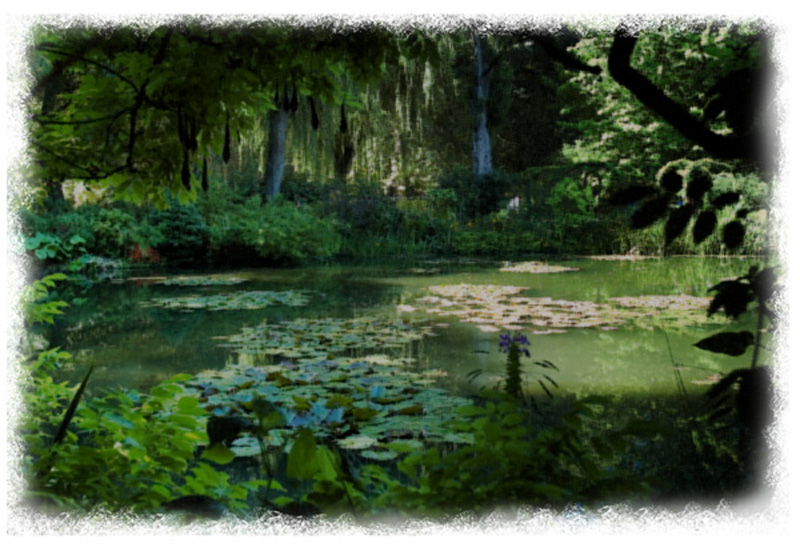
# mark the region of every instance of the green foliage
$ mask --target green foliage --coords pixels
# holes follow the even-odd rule
[[[725,207],[734,206],[744,209],[732,193],[719,197],[733,189],[723,179],[734,172],[737,179],[756,178],[754,166],[741,162],[720,162],[708,159],[705,152],[666,123],[611,79],[594,77],[586,73],[577,73],[561,91],[574,97],[562,111],[565,126],[574,133],[576,141],[565,148],[565,155],[574,162],[601,161],[607,166],[599,179],[601,188],[611,194],[611,202],[640,201],[640,207],[625,212],[634,229],[648,228],[644,233],[631,233],[621,226],[616,228],[622,253],[634,248],[643,253],[658,253],[666,249],[676,253],[691,252],[716,253],[733,250],[740,253],[762,252],[765,238],[758,219],[754,219],[756,231],[752,238],[743,234],[741,221],[723,217],[729,214]],[[720,104],[720,85],[732,74],[743,69],[750,70],[759,63],[763,50],[757,29],[710,24],[683,28],[661,28],[657,32],[643,31],[639,36],[631,65],[671,98],[694,113],[705,111],[712,132],[735,131],[734,115],[718,118],[709,103]],[[589,32],[574,48],[574,53],[603,67],[612,37],[602,32]],[[663,242],[657,242],[649,228],[665,217],[670,218],[662,229]],[[693,232],[694,243],[704,245],[694,250],[690,240],[681,236],[687,228]],[[723,237],[722,226],[730,225],[728,237]],[[645,193],[635,196],[629,190],[642,189]],[[721,233],[708,241],[718,225]],[[697,219],[692,227],[691,218]]]
[[[334,184],[328,186],[328,197],[316,207],[321,214],[333,216],[339,220],[338,227],[342,236],[341,255],[361,257],[390,256],[442,252],[449,250],[450,229],[448,221],[451,217],[448,210],[435,208],[440,203],[447,203],[447,194],[440,196],[443,201],[432,202],[426,198],[417,199],[392,197],[385,192],[382,184],[366,181],[356,181],[345,186]]]
[[[402,221],[402,213],[398,209],[394,201],[385,192],[382,184],[376,181],[355,181],[354,183],[332,188],[334,193],[329,200],[324,211],[334,214],[347,228],[352,233],[352,237],[374,231],[382,234],[389,233],[398,229]]]
[[[571,178],[567,177],[558,182],[552,189],[547,201],[552,210],[554,237],[554,243],[562,250],[581,248],[582,240],[585,236],[589,224],[594,218],[594,211],[595,201],[590,187]]]
[[[464,511],[490,510],[502,506],[525,504],[537,506],[562,507],[567,503],[587,502],[599,495],[611,498],[619,493],[636,491],[640,486],[612,466],[625,446],[624,434],[620,431],[606,430],[597,427],[602,401],[596,398],[576,402],[554,427],[532,429],[528,421],[529,417],[516,403],[502,395],[497,394],[482,403],[459,409],[464,419],[454,426],[471,434],[476,442],[450,450],[435,447],[412,452],[397,465],[402,477],[396,480],[375,467],[364,468],[361,473],[380,494],[376,502],[378,506],[410,514],[427,516],[454,515]]]
[[[66,240],[54,235],[37,232],[35,236],[25,239],[25,247],[28,251],[32,251],[36,257],[43,261],[47,260],[58,261],[66,261],[75,257],[76,253],[84,253],[83,245],[86,241],[79,235],[73,235],[70,239]]]
[[[735,175],[726,170],[724,165],[704,160],[693,162],[684,159],[669,163],[659,172],[660,181],[667,175],[674,175],[675,186],[669,190],[652,185],[632,185],[610,192],[608,203],[616,206],[638,204],[634,207],[628,207],[630,229],[618,235],[628,248],[636,247],[641,254],[662,254],[666,248],[673,253],[721,254],[734,252],[744,254],[763,254],[771,248],[771,240],[767,228],[767,185],[755,175]]]
[[[455,232],[452,237],[452,248],[456,253],[468,256],[510,256],[543,251],[545,242],[539,235],[530,233],[500,232],[469,228],[465,230],[460,230]]]
[[[210,239],[210,230],[195,204],[180,205],[177,200],[171,199],[167,208],[150,213],[151,224],[158,226],[162,237],[155,247],[162,257],[178,261],[187,260],[195,260],[203,258],[207,252]]]
[[[326,28],[284,25],[265,21],[239,28],[235,24],[210,26],[198,23],[143,29],[121,24],[108,29],[86,26],[65,28],[41,27],[34,29],[30,61],[35,80],[30,113],[35,124],[32,134],[38,174],[41,178],[94,180],[112,189],[116,197],[164,206],[170,194],[191,198],[204,183],[192,176],[213,152],[229,160],[231,132],[250,127],[249,119],[309,97],[327,104],[353,103],[346,90],[349,82],[365,84],[379,80],[387,63],[395,63],[401,55],[413,55],[425,61],[434,51],[422,33],[410,33],[425,45],[408,47],[406,40],[378,27],[333,33]],[[292,60],[286,63],[263,63],[264,58]],[[203,59],[202,70],[197,70],[197,59]]]
[[[23,449],[22,472],[27,485],[25,496],[29,501],[45,508],[90,509],[100,507],[112,510],[156,510],[161,504],[183,495],[202,494],[225,500],[232,510],[244,508],[248,485],[230,485],[227,475],[195,460],[194,453],[199,443],[208,441],[204,428],[206,415],[195,397],[185,396],[180,383],[188,378],[179,376],[156,386],[147,394],[130,391],[117,391],[87,400],[83,395],[91,374],[91,367],[78,388],[53,381],[53,375],[71,356],[58,348],[41,351],[23,364],[26,372],[19,386],[24,409],[17,423],[17,430]],[[65,274],[53,274],[33,283],[25,320],[30,324],[41,322],[50,323],[66,304],[62,302],[48,302],[49,291],[55,287],[55,282],[66,279]]]
[[[149,222],[146,217],[146,209],[142,207],[137,208],[126,204],[119,204],[111,206],[82,205],[59,211],[34,211],[26,209],[20,212],[23,226],[22,233],[27,235],[26,246],[30,249],[34,249],[38,258],[61,264],[82,260],[86,262],[89,255],[112,258],[127,258],[135,246],[145,249],[152,247],[162,241],[164,237],[159,227]]]
[[[63,281],[67,279],[66,274],[60,273],[54,273],[33,282],[31,286],[26,289],[22,296],[22,300],[25,307],[25,320],[28,325],[32,325],[36,323],[47,323],[52,324],[56,316],[61,315],[64,309],[69,304],[62,300],[55,300],[51,297],[50,290],[55,288],[57,281]]]
[[[188,495],[206,495],[223,500],[231,510],[244,509],[249,485],[230,485],[228,474],[217,470],[205,463],[195,461],[195,449],[208,440],[204,429],[206,412],[199,406],[196,397],[182,396],[181,376],[155,386],[148,395],[132,391],[119,391],[81,402],[61,443],[53,445],[50,433],[65,407],[63,400],[73,392],[63,384],[52,384],[47,375],[38,375],[24,392],[25,413],[19,427],[26,454],[24,473],[29,484],[26,496],[40,502],[48,502],[60,507],[77,507],[87,510],[100,506],[112,511],[131,510],[138,512],[156,509],[172,499]]]
[[[275,263],[300,263],[307,260],[332,257],[338,250],[341,243],[336,221],[328,217],[320,217],[309,207],[292,203],[279,196],[262,205],[259,196],[253,196],[240,205],[232,203],[226,211],[209,219],[210,241],[215,253],[226,258],[242,253]]]
[[[438,181],[439,188],[443,190],[452,190],[457,200],[456,208],[459,221],[465,222],[497,211],[511,186],[512,177],[500,170],[496,170],[491,173],[483,175],[476,175],[466,168],[456,168],[452,170],[442,174]]]
[[[144,210],[133,210],[129,207],[119,206],[117,207],[103,207],[97,208],[92,216],[92,226],[95,237],[93,253],[97,255],[118,258],[128,257],[133,249],[137,246],[142,249],[152,248],[164,241],[168,236],[163,232],[163,227],[149,221],[146,216]],[[79,207],[76,212],[82,211],[85,207]]]

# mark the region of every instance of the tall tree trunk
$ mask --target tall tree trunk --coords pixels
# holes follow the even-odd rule
[[[292,112],[279,106],[276,110],[272,110],[268,115],[268,122],[269,126],[267,159],[262,186],[262,202],[266,202],[280,192],[281,184],[285,163],[286,137],[289,117]]]
[[[475,97],[473,105],[473,133],[472,137],[473,145],[472,153],[473,159],[473,170],[475,174],[480,175],[490,173],[492,169],[491,145],[487,120],[487,111],[489,95],[490,73],[485,66],[486,38],[474,33],[473,40],[475,51],[475,62],[476,78]]]

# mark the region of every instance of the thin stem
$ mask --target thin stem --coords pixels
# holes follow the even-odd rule
[[[761,342],[764,319],[766,314],[765,311],[765,305],[763,302],[759,302],[759,311],[758,315],[753,355],[751,364],[751,368],[754,369],[757,367],[758,358],[760,353],[760,349],[762,346]]]

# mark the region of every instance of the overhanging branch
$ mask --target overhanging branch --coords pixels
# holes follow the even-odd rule
[[[617,29],[608,59],[608,68],[613,79],[633,93],[640,102],[652,110],[689,140],[700,146],[711,155],[720,159],[753,159],[756,152],[755,140],[752,136],[722,135],[714,132],[680,105],[667,96],[646,77],[630,66],[631,55],[639,37],[623,29]]]

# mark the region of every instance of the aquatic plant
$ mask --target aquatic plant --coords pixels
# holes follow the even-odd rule
[[[334,441],[343,450],[356,451],[364,458],[375,460],[392,460],[404,451],[431,442],[469,442],[469,438],[459,435],[446,425],[456,417],[456,409],[470,401],[450,394],[435,385],[447,373],[439,369],[419,368],[409,347],[431,334],[431,328],[404,322],[363,317],[350,319],[299,319],[243,328],[240,333],[220,338],[223,346],[233,350],[238,356],[221,371],[209,371],[199,374],[190,386],[199,391],[202,404],[214,417],[252,413],[254,405],[269,403],[281,413],[283,425],[270,431],[268,444],[283,445],[298,428],[311,428],[319,438]],[[263,450],[256,437],[247,434],[230,445],[231,453],[241,456],[258,454]]]
[[[253,310],[278,305],[297,307],[307,306],[309,300],[308,291],[296,290],[286,291],[241,291],[230,293],[207,295],[197,295],[175,296],[160,298],[155,298],[139,304],[143,307],[159,307],[189,311],[201,309],[210,311],[233,310]]]
[[[638,327],[650,328],[669,325],[679,326],[708,324],[709,320],[701,312],[712,299],[685,295],[663,296],[647,296],[612,298],[606,303],[560,300],[547,297],[532,297],[518,296],[527,288],[516,286],[458,284],[454,285],[435,285],[427,289],[434,294],[417,299],[423,305],[419,308],[399,307],[398,312],[409,313],[422,310],[425,314],[456,318],[463,322],[476,324],[481,330],[492,331],[501,330],[518,331],[523,329],[532,334],[549,334],[563,332],[572,328],[597,328],[603,330],[611,330],[634,324]]]
[[[243,278],[235,276],[225,275],[227,276],[181,276],[171,277],[159,282],[159,284],[174,286],[225,286],[239,284],[247,281]]]
[[[281,424],[270,431],[265,442],[271,446],[285,446],[294,433],[301,429],[311,429],[318,438],[335,442],[340,449],[359,453],[361,457],[374,460],[390,460],[413,448],[421,448],[425,443],[445,442],[456,443],[471,442],[471,437],[461,434],[450,426],[458,416],[457,409],[470,403],[468,399],[448,394],[446,390],[433,385],[445,372],[436,369],[411,370],[405,361],[395,361],[385,358],[368,360],[329,360],[299,364],[285,363],[263,366],[233,363],[218,371],[208,371],[197,375],[187,386],[197,393],[201,405],[213,416],[250,416],[259,405],[270,404],[282,417]],[[255,456],[263,450],[257,439],[247,432],[230,444],[230,456]]]
[[[527,347],[530,343],[524,335],[516,334],[512,339],[510,334],[505,334],[500,336],[499,348],[501,352],[508,354],[506,366],[506,374],[505,391],[513,397],[518,398],[523,396],[521,374],[521,365],[520,358],[522,354],[530,358],[530,353]]]
[[[399,321],[390,321],[367,317],[349,319],[331,318],[310,319],[302,318],[275,323],[265,323],[252,327],[244,327],[238,334],[222,337],[220,346],[230,348],[239,354],[269,356],[303,362],[311,362],[330,359],[335,356],[360,357],[383,352],[401,352],[412,342],[419,341],[431,333],[431,328]]]
[[[510,264],[500,268],[500,272],[527,273],[537,274],[550,273],[558,273],[579,271],[579,268],[569,267],[557,265],[551,265],[546,263],[535,261],[531,261],[514,264]]]

